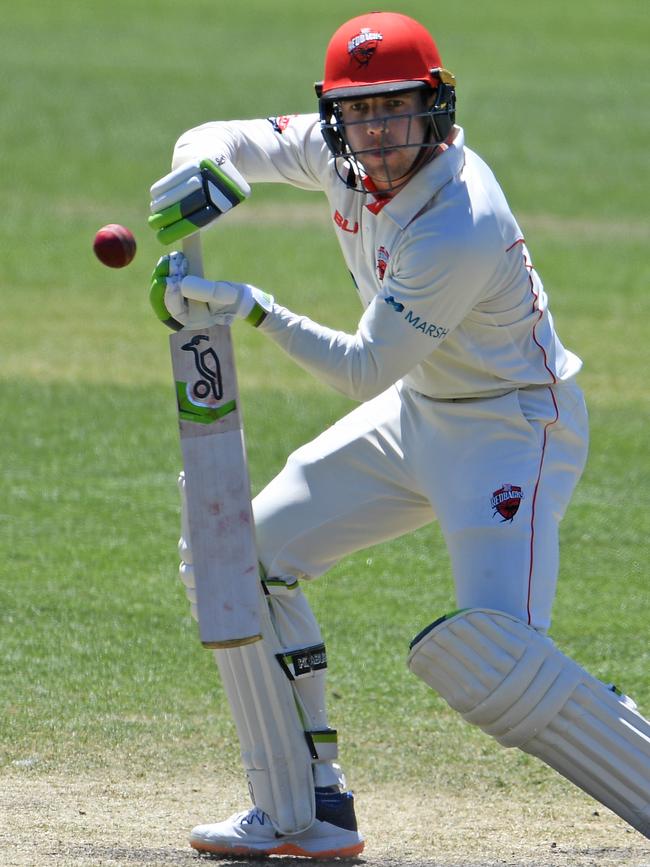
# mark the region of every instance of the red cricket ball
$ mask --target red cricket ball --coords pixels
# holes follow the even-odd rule
[[[127,228],[118,224],[108,224],[97,231],[93,244],[94,253],[101,262],[109,267],[120,268],[129,264],[134,258],[136,251],[136,243],[133,233]]]

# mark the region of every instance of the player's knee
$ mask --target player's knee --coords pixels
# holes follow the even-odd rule
[[[279,571],[276,564],[288,534],[287,530],[295,532],[295,528],[290,528],[291,522],[283,520],[280,508],[274,509],[269,508],[267,503],[259,503],[259,497],[253,501],[253,511],[257,552],[259,561],[265,574],[276,575]]]
[[[267,599],[272,615],[274,627],[282,644],[286,647],[310,646],[321,645],[323,640],[320,629],[312,610],[301,588],[297,579],[291,576],[266,577],[263,582]]]
[[[303,473],[301,462],[292,454],[281,472],[253,499],[252,506],[259,559],[269,574],[278,574],[282,571],[274,566],[277,558],[299,531],[304,513],[304,508],[309,502],[311,495]]]
[[[412,642],[408,662],[410,670],[432,687],[469,722],[477,725],[505,746],[520,746],[548,724],[559,712],[585,673],[575,662],[561,653],[552,640],[508,613],[486,609],[465,609],[439,619],[420,633]]]
[[[519,746],[554,716],[575,688],[579,669],[558,651],[553,642],[523,622],[504,612],[481,609],[465,609],[436,621],[420,633],[412,642],[408,663],[410,670],[441,694],[443,698],[469,722],[477,725],[505,746]]]

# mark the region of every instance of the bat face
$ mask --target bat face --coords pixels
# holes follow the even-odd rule
[[[223,383],[218,355],[211,345],[201,350],[202,342],[210,342],[209,336],[205,334],[197,334],[189,341],[181,346],[182,350],[193,353],[196,370],[202,378],[196,381],[192,388],[192,393],[197,400],[202,400],[211,396],[218,402],[223,397]]]
[[[209,328],[192,331],[185,329],[170,335],[170,343],[184,468],[189,530],[197,592],[197,607],[201,642],[208,647],[230,647],[250,643],[262,637],[258,609],[261,596],[251,503],[249,479],[230,330],[227,326],[216,325]]]
[[[177,340],[172,340],[172,351],[179,420],[208,426],[234,413],[232,421],[237,427],[241,427],[238,410],[236,376],[232,354],[221,337],[217,342],[209,329],[191,333],[191,337],[185,329],[176,334]],[[185,435],[202,435],[200,430],[188,428]],[[222,431],[231,427],[222,424],[217,429]],[[228,396],[225,389],[229,390]]]

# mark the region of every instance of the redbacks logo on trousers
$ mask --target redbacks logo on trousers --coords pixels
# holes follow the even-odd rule
[[[505,484],[500,488],[492,493],[491,504],[494,511],[493,516],[500,515],[503,523],[507,521],[512,522],[518,510],[524,495],[521,487],[510,484]]]
[[[373,31],[369,28],[361,28],[360,33],[348,41],[348,52],[361,67],[367,66],[374,55],[379,44],[384,38],[380,32]]]

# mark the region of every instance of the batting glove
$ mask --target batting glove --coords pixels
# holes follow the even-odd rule
[[[224,157],[185,164],[158,181],[150,188],[151,196],[149,224],[156,232],[158,240],[164,244],[171,244],[206,227],[248,197],[252,193],[249,185],[229,160]]]
[[[153,272],[149,298],[156,316],[172,330],[179,330],[184,327],[204,328],[214,324],[229,325],[237,318],[243,318],[255,327],[259,326],[273,306],[273,297],[249,284],[209,280],[188,274],[188,261],[183,253],[175,251],[160,258]],[[195,309],[190,313],[189,302],[203,302],[197,306],[202,312],[198,317]]]

